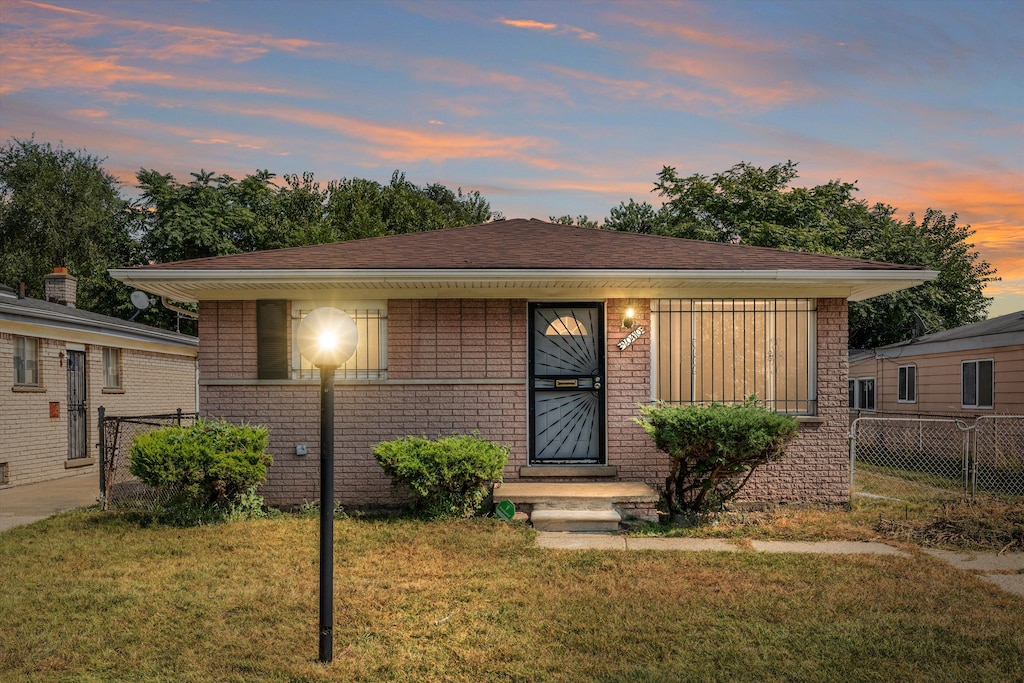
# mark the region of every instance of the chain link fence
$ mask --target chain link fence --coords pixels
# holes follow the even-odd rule
[[[99,407],[100,456],[100,486],[103,493],[103,509],[122,511],[149,511],[162,504],[171,492],[160,492],[142,482],[129,471],[129,452],[134,438],[138,435],[164,426],[191,426],[198,417],[198,413],[186,413],[179,409],[174,413],[156,415],[106,416],[104,408]]]
[[[897,499],[905,502],[939,503],[983,497],[1024,496],[1024,416],[986,416],[977,418],[907,418],[861,417],[853,421],[850,434],[851,472],[851,489],[856,496]]]

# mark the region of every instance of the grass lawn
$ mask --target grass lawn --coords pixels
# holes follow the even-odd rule
[[[138,526],[100,512],[75,512],[0,534],[0,680],[7,681],[811,681],[1012,681],[1024,678],[1024,601],[930,557],[830,556],[629,551],[548,551],[536,548],[530,528],[487,520],[441,523],[394,520],[349,519],[336,521],[335,663],[317,665],[318,526],[315,518],[292,516],[189,529]]]

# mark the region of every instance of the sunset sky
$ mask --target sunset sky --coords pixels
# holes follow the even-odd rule
[[[623,199],[659,203],[652,184],[663,165],[675,166],[680,176],[720,172],[743,160],[763,167],[791,159],[800,163],[798,185],[809,186],[836,179],[858,183],[861,198],[898,206],[900,216],[936,207],[973,226],[977,248],[1004,279],[989,288],[993,315],[1024,309],[1024,0],[844,2],[755,0],[711,2],[424,2],[234,1],[35,2],[0,0],[0,135],[87,149],[132,192],[136,170],[149,167],[186,181],[201,168],[238,177],[264,168],[278,174],[313,171],[320,181],[357,176],[386,182],[396,168],[418,185],[435,182],[481,192],[506,218],[585,214],[601,220]]]

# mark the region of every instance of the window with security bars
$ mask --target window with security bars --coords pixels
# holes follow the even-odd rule
[[[753,395],[762,403],[779,412],[798,414],[816,414],[816,299],[655,299],[651,301],[652,341],[652,399],[676,404],[738,403]]]
[[[385,379],[387,374],[386,351],[386,327],[387,315],[385,302],[360,302],[337,307],[351,316],[356,325],[359,337],[356,350],[351,359],[336,370],[337,379]],[[303,317],[320,305],[307,302],[293,302],[291,313],[292,362],[291,375],[292,379],[319,379],[319,370],[298,352],[296,339],[296,330]]]

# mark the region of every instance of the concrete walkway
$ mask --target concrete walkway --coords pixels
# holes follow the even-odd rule
[[[592,534],[557,532],[537,532],[537,544],[543,548],[572,550],[589,549],[616,550],[658,550],[740,552],[746,549],[727,540],[713,539],[645,537],[631,537],[623,535]],[[949,563],[959,569],[977,574],[979,578],[994,584],[1007,591],[1024,596],[1024,574],[1017,573],[1024,569],[1024,553],[1009,554],[960,552],[926,549],[926,553]],[[882,543],[826,541],[817,542],[763,541],[755,540],[750,542],[750,549],[757,552],[778,553],[843,554],[865,554],[886,555],[913,558],[912,554]]]
[[[0,532],[37,521],[58,513],[78,508],[86,507],[96,504],[99,498],[98,473],[96,467],[88,467],[84,472],[52,481],[10,487],[0,489]]]

